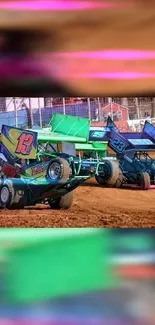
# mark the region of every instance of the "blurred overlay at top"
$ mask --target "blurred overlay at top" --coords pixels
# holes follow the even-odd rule
[[[8,1],[0,1],[0,94],[12,96],[19,91],[23,96],[54,95],[86,96],[115,95],[121,96],[126,95],[150,94],[154,93],[155,77],[155,46],[153,41],[155,26],[155,8],[152,1],[117,0],[104,1],[100,0],[83,0],[75,1],[71,0],[61,1]]]

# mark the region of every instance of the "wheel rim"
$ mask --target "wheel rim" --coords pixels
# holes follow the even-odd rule
[[[9,198],[9,189],[7,187],[3,187],[1,191],[1,202],[5,204],[5,202],[6,204]]]
[[[51,165],[49,168],[49,169],[48,173],[50,178],[54,180],[58,178],[60,178],[61,174],[61,166],[57,163],[56,162],[52,164]]]

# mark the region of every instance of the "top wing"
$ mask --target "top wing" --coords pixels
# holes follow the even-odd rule
[[[75,116],[66,115],[54,113],[51,122],[51,127],[53,132],[59,133],[65,135],[65,136],[69,136],[81,138],[85,138],[85,142],[88,142],[89,138],[89,133],[90,123],[91,123],[89,119],[79,117]]]
[[[134,132],[126,132],[124,133],[119,131],[119,130],[114,123],[110,117],[109,117],[107,121],[107,126],[110,130],[110,133],[107,133],[108,138],[109,142],[109,146],[117,153],[120,154],[124,153],[129,154],[129,153],[133,155],[135,151],[144,151],[155,150],[155,128],[148,122],[146,122],[143,131],[138,133]],[[154,140],[153,137],[153,133],[154,135]]]

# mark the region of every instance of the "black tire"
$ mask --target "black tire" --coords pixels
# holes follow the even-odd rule
[[[100,176],[99,175],[95,175],[95,178],[98,184],[101,185],[106,185],[106,183],[104,179]]]
[[[148,190],[150,187],[151,183],[150,179],[150,175],[146,172],[142,173],[140,175],[140,185],[143,190]]]
[[[0,205],[2,208],[13,209],[23,209],[25,205],[26,201],[26,194],[24,189],[21,189],[21,185],[17,185],[13,184],[13,182],[9,180],[7,180],[1,185],[0,190]]]
[[[95,175],[95,178],[97,182],[101,185],[108,185],[106,186],[114,187],[116,183],[118,178],[119,178],[119,167],[117,163],[113,161],[105,160],[103,166],[105,166],[105,172],[107,169],[107,174],[105,174],[105,177],[103,177],[99,175]]]
[[[59,209],[68,209],[72,206],[73,200],[73,192],[74,191],[70,192],[56,200],[55,202],[52,202],[52,200],[49,200],[48,202],[51,208],[54,209],[58,210]]]
[[[16,189],[15,191],[15,195],[12,203],[9,208],[10,209],[24,209],[24,208],[26,204],[26,195],[25,191],[24,191],[20,189]]]
[[[61,158],[54,158],[50,163],[47,170],[47,178],[60,181],[58,180],[65,180],[69,179],[70,175],[71,175],[71,171],[69,163],[65,159]],[[52,176],[53,173],[53,178]]]

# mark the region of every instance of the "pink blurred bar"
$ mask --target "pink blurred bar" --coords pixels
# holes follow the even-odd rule
[[[55,78],[59,80],[82,79],[126,79],[155,78],[155,71],[152,71],[152,68],[148,68],[145,65],[144,69],[137,68],[136,70],[131,68],[127,70],[123,65],[118,65],[115,61],[113,65],[107,64],[104,69],[104,64],[100,65],[96,64],[93,68],[90,64],[78,64],[77,62],[73,62],[73,65],[65,62],[60,65],[57,61],[48,60],[47,61],[45,57],[42,62],[36,57],[31,60],[20,62],[20,66],[18,63],[18,60],[5,62],[2,60],[0,60],[0,77],[3,81],[18,78],[38,78],[38,76],[50,79]],[[59,71],[60,66],[62,67],[62,71]]]
[[[90,52],[52,53],[37,52],[27,56],[23,59],[16,58],[10,54],[8,58],[0,58],[0,78],[4,80],[10,80],[13,78],[38,78],[38,76],[43,77],[50,80],[54,78],[55,79],[64,81],[74,79],[138,79],[155,78],[155,65],[153,61],[155,58],[155,51],[141,51],[139,50],[135,51],[131,50],[125,51],[121,51],[117,50],[113,51],[105,50],[106,51]]]
[[[81,10],[92,9],[103,8],[107,8],[123,6],[123,7],[130,6],[130,4],[126,4],[123,2],[112,3],[108,2],[103,2],[83,1],[61,1],[57,0],[59,1],[23,1],[17,2],[19,1],[5,2],[1,2],[0,5],[0,9],[19,10],[41,11],[64,11]]]
[[[95,51],[85,52],[81,51],[77,52],[59,52],[53,53],[41,52],[43,56],[48,58],[49,57],[61,59],[62,58],[70,60],[71,59],[90,59],[90,60],[94,59],[103,60],[101,59],[108,60],[148,60],[155,59],[155,51],[151,51],[131,50],[121,50],[123,51],[117,50],[104,50],[102,51]],[[34,53],[34,54],[39,56],[41,54],[38,52]],[[11,51],[10,53],[10,58],[11,56]]]
[[[133,60],[138,59],[142,60],[149,59],[155,59],[155,53],[154,51],[150,51],[130,50],[121,50],[123,51],[117,50],[113,50],[115,51],[109,50],[104,50],[106,51],[88,52],[84,52],[58,53],[57,55],[58,57],[73,58],[77,58],[98,59],[125,60]]]
[[[88,322],[85,322],[87,323],[80,321],[82,322],[63,321],[65,322],[47,321],[43,322],[45,321],[40,322],[36,321],[24,321],[22,320],[16,321],[4,319],[2,321],[0,318],[0,325],[86,325],[86,324],[88,325]],[[104,320],[103,322],[98,322],[95,324],[93,325],[129,325],[128,323],[124,324],[124,322],[116,322],[115,324],[113,320],[113,322]],[[130,325],[132,325],[131,323]],[[139,325],[138,323],[137,325]]]
[[[130,72],[114,72],[116,73],[111,72],[109,73],[96,73],[78,74],[73,74],[69,76],[68,77],[72,79],[74,78],[77,79],[128,79],[139,79],[144,78],[142,79],[149,78],[155,78],[155,72],[154,74],[150,73],[146,73]]]
[[[37,322],[39,321],[22,320],[10,320],[6,318],[7,319],[0,319],[0,325],[88,325],[88,322],[78,321],[44,321]],[[121,324],[120,322],[115,324],[113,322],[106,320],[103,322],[97,322],[93,325],[130,325],[128,324]],[[91,325],[93,323],[89,324]]]

